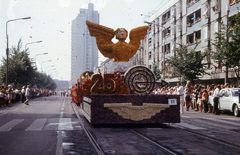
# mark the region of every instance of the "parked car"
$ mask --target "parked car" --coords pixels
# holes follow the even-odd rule
[[[234,116],[239,116],[240,112],[239,111],[240,107],[239,98],[239,94],[240,88],[225,88],[220,90],[220,94],[222,95],[219,99],[219,110],[222,111],[228,111],[233,112]],[[213,106],[213,97],[209,97],[209,101],[212,106]]]

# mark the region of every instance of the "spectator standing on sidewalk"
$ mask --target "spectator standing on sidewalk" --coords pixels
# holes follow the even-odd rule
[[[218,84],[215,90],[214,89],[213,98],[214,96],[213,103],[214,101],[213,109],[212,113],[215,115],[219,115],[220,114],[219,111],[218,107],[219,101],[219,97],[222,95],[220,94],[221,86],[219,85]]]
[[[205,114],[208,110],[208,103],[207,105],[208,101],[208,94],[206,89],[203,90],[202,99],[203,107],[204,109],[203,110]]]
[[[0,89],[0,107],[3,107],[4,103],[4,99],[5,95],[2,91],[2,89]]]
[[[23,104],[25,101],[25,86],[23,86],[21,92],[21,100]]]
[[[24,103],[27,105],[29,105],[29,100],[31,95],[30,92],[30,87],[31,86],[27,85],[26,92],[25,91],[26,101]]]
[[[182,87],[180,83],[177,83],[177,87],[176,91],[177,95],[180,95],[180,112],[183,113],[184,99],[184,94],[183,85]]]
[[[191,100],[191,92],[192,94],[191,90],[190,81],[187,81],[187,83],[185,89],[185,98],[186,110],[189,111],[190,104]]]
[[[12,94],[13,96],[12,86],[10,85],[8,85],[7,93],[8,105],[10,107],[12,107]]]

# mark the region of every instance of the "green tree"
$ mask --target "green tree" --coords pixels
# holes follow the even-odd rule
[[[154,63],[153,68],[152,70],[154,75],[155,75],[157,81],[158,80],[161,78],[160,71],[158,67],[159,67],[156,63],[155,65]]]
[[[203,63],[203,59],[208,55],[208,51],[203,52],[201,53],[196,51],[197,43],[196,46],[192,49],[190,50],[189,51],[187,46],[180,43],[178,48],[175,48],[176,55],[170,57],[166,60],[166,64],[167,64],[172,67],[176,74],[181,75],[183,79],[186,79],[191,81],[192,82],[195,80],[197,80],[205,74],[207,74],[204,68],[204,66],[210,64],[208,63]]]
[[[240,60],[240,28],[240,12],[237,13],[237,14],[230,19],[230,29],[229,27],[230,35],[230,43],[232,43],[232,50],[230,56],[230,64],[231,66],[234,70],[235,74],[237,78],[237,83],[239,86],[239,80]]]
[[[39,73],[37,74],[36,83],[38,88],[50,89],[52,90],[56,89],[57,86],[55,82],[50,76],[45,73]]]
[[[10,49],[8,63],[8,78],[9,84],[13,83],[16,85],[20,85],[35,84],[36,69],[33,65],[33,63],[30,59],[29,57],[29,53],[27,51],[21,50],[22,46],[21,38],[18,42],[17,46],[14,46]],[[3,58],[2,61],[2,65],[0,69],[1,77],[1,81],[5,81],[6,79],[6,58]]]
[[[230,67],[234,69],[238,84],[239,84],[239,71],[240,63],[239,65],[240,51],[240,43],[239,45],[240,39],[240,26],[239,28],[240,22],[240,14],[239,12],[234,16],[232,17],[227,20],[229,22],[226,24],[224,24],[223,21],[219,21],[220,25],[221,23],[221,28],[218,33],[217,31],[215,34],[215,39],[212,43],[216,49],[216,51],[213,51],[211,56],[214,61],[220,65],[221,63],[221,65],[226,67],[226,82],[228,82],[228,68]]]

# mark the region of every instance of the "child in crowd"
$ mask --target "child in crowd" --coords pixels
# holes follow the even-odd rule
[[[202,92],[199,92],[198,96],[197,105],[198,103],[199,112],[202,112],[203,111],[202,100]]]
[[[212,92],[210,90],[208,93],[208,113],[212,113],[212,106],[211,106],[209,98],[212,94]]]

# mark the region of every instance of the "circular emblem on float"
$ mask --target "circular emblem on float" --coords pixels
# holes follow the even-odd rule
[[[155,77],[151,70],[148,68],[144,66],[135,66],[131,68],[124,74],[124,78],[125,82],[128,86],[130,90],[131,91],[138,94],[142,94],[146,93],[148,94],[152,92],[155,86]]]

